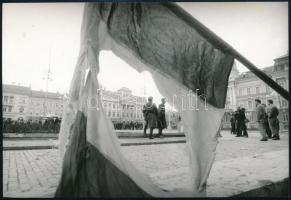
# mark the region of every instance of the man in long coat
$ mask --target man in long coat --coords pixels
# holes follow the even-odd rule
[[[267,110],[269,126],[271,130],[273,137],[272,139],[274,140],[278,140],[280,139],[279,134],[279,121],[277,117],[279,115],[279,111],[277,107],[274,105],[273,104],[273,100],[268,100],[268,106]]]
[[[149,126],[150,129],[150,132],[149,139],[153,139],[153,132],[154,128],[157,128],[157,121],[158,111],[157,107],[153,102],[153,97],[149,97],[148,100],[148,101],[143,107],[143,115],[145,120],[144,135],[145,137],[146,135],[146,130]]]
[[[261,137],[261,141],[265,141],[269,140],[267,139],[265,123],[264,124],[265,120],[266,114],[264,106],[261,104],[261,100],[259,99],[255,99],[256,109],[257,116],[258,128],[262,138]]]
[[[163,136],[162,131],[163,129],[167,128],[167,125],[165,113],[165,102],[166,102],[165,98],[162,98],[161,101],[161,103],[158,108],[158,130],[159,128],[158,137],[159,137]]]

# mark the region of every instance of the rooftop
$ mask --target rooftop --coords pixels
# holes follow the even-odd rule
[[[24,95],[31,96],[29,97],[43,98],[58,99],[63,98],[64,96],[63,94],[48,92],[32,90],[31,89],[30,87],[16,85],[2,84],[3,92],[4,93],[10,93]]]
[[[281,59],[288,58],[289,57],[289,53],[288,53],[284,55],[274,59],[274,61]]]

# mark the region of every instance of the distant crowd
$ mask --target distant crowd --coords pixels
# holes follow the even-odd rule
[[[48,119],[30,120],[25,121],[22,119],[14,120],[8,119],[4,119],[3,122],[3,132],[6,133],[59,133],[60,130],[61,120],[60,118],[46,118]],[[112,121],[115,130],[142,130],[143,128],[143,122],[137,121]]]
[[[3,120],[3,132],[6,133],[58,133],[60,129],[61,119],[59,118],[51,118],[35,120],[30,120],[24,121],[24,120],[20,118],[21,119],[15,120],[7,119]]]
[[[119,130],[142,130],[143,128],[143,123],[138,121],[113,121],[114,129]]]

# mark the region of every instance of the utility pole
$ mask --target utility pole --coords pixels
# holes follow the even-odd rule
[[[50,66],[51,64],[51,48],[50,46],[49,55],[49,61],[48,70],[44,78],[46,82],[46,89],[45,94],[44,109],[44,115],[47,116],[47,110],[48,112],[47,105],[47,101],[48,95],[47,97],[48,91],[48,87],[49,81],[52,81]]]

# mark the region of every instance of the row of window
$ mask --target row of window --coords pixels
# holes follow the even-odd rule
[[[254,87],[256,88],[252,87],[247,87],[246,90],[246,94],[245,92],[245,88],[239,88],[238,92],[238,96],[241,96],[255,94],[259,94],[263,92],[263,90],[262,92],[259,86]],[[266,85],[266,91],[267,93],[269,89]]]
[[[3,113],[11,113],[13,108],[13,106],[4,106],[6,105],[2,106],[2,109]],[[24,113],[24,108],[25,107],[21,106],[18,108],[18,112],[20,113]]]
[[[57,107],[63,108],[63,105],[62,104],[54,103],[46,103],[47,106],[50,107],[56,107],[59,108]],[[34,106],[44,106],[46,104],[44,102],[31,102],[31,105]]]
[[[14,102],[14,96],[3,96],[3,103],[8,103],[13,104]]]

